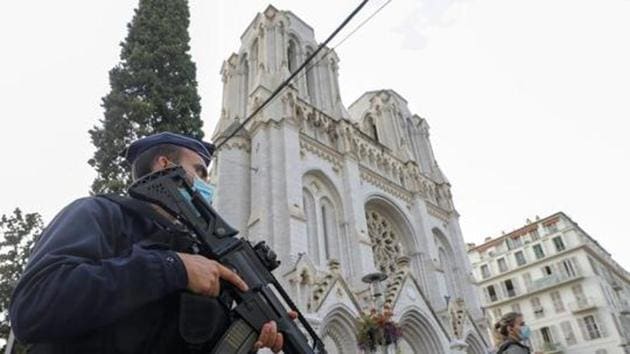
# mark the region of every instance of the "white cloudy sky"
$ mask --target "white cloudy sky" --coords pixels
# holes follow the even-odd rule
[[[626,136],[630,129],[630,0],[466,0],[395,0],[376,17],[339,48],[342,97],[347,106],[364,91],[392,87],[407,99],[412,110],[429,120],[437,159],[451,181],[466,241],[479,241],[523,225],[525,218],[565,211],[614,255],[628,269],[630,262],[624,251],[630,244],[626,220],[630,198],[630,140]],[[99,99],[109,91],[107,72],[118,62],[119,47],[137,2],[126,0],[92,1],[75,0],[57,1],[1,1],[0,6],[0,143],[2,170],[0,188],[0,213],[8,213],[15,207],[42,212],[47,221],[66,203],[86,194],[94,174],[86,162],[94,152],[87,132],[102,116]],[[191,0],[191,53],[196,63],[206,134],[211,134],[220,110],[221,90],[219,71],[223,59],[238,48],[240,35],[256,13],[266,8],[268,1],[214,1]],[[360,2],[333,0],[310,1],[278,0],[272,4],[281,9],[289,9],[313,26],[320,41]],[[386,0],[373,0],[360,17],[365,17]]]

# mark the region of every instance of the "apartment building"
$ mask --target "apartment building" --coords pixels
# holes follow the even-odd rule
[[[614,261],[609,253],[564,213],[560,212],[542,219],[527,220],[527,224],[511,232],[495,238],[487,238],[482,245],[469,244],[468,252],[473,268],[473,274],[481,294],[482,306],[493,323],[506,313],[513,311],[523,313],[532,331],[531,345],[535,351],[547,353],[605,354],[630,353],[630,274]]]

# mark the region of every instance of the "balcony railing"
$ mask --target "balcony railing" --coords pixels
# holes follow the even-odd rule
[[[553,354],[562,353],[563,349],[562,344],[558,343],[544,343],[543,346],[543,352],[546,354]]]
[[[581,272],[576,270],[573,275],[555,273],[535,280],[528,287],[528,292],[532,292],[551,287],[556,285],[582,276]]]
[[[593,298],[587,297],[571,303],[569,305],[570,310],[574,313],[577,313],[586,311],[594,309],[598,307],[598,304]]]

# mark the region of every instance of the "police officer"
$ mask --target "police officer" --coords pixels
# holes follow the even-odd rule
[[[22,342],[29,343],[33,353],[186,353],[191,349],[181,337],[178,330],[179,312],[179,295],[183,290],[213,298],[219,294],[221,278],[244,292],[248,286],[238,275],[217,262],[198,255],[189,254],[158,247],[146,237],[159,231],[160,225],[150,218],[133,215],[118,204],[99,195],[76,200],[61,211],[44,230],[34,249],[26,269],[13,294],[10,309],[11,323],[16,336]],[[171,133],[161,133],[134,141],[126,151],[126,158],[131,165],[134,180],[152,172],[176,165],[183,167],[199,192],[211,200],[213,190],[206,184],[208,166],[213,150],[213,145],[185,136]],[[263,325],[254,350],[266,347],[276,352],[282,348],[283,339],[273,321]],[[162,215],[168,215],[156,205],[152,207]]]

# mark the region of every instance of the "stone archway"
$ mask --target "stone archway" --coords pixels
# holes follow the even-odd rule
[[[403,314],[399,322],[403,330],[404,345],[408,345],[408,347],[412,349],[412,354],[444,354],[445,352],[441,344],[441,337],[435,329],[436,326],[431,324],[423,314],[416,310],[411,310]]]
[[[382,198],[373,198],[368,200],[365,206],[365,213],[368,230],[368,234],[372,245],[375,266],[381,271],[389,275],[396,273],[397,269],[396,261],[400,256],[404,256],[415,251],[415,247],[413,231],[405,215],[392,203]]]
[[[348,310],[343,307],[338,307],[334,309],[324,318],[322,327],[321,336],[326,348],[328,354],[349,354],[358,352],[356,341],[356,328],[354,316]]]
[[[465,341],[468,345],[467,352],[467,354],[484,354],[485,352],[484,347],[481,343],[479,339],[471,333],[467,336]]]

